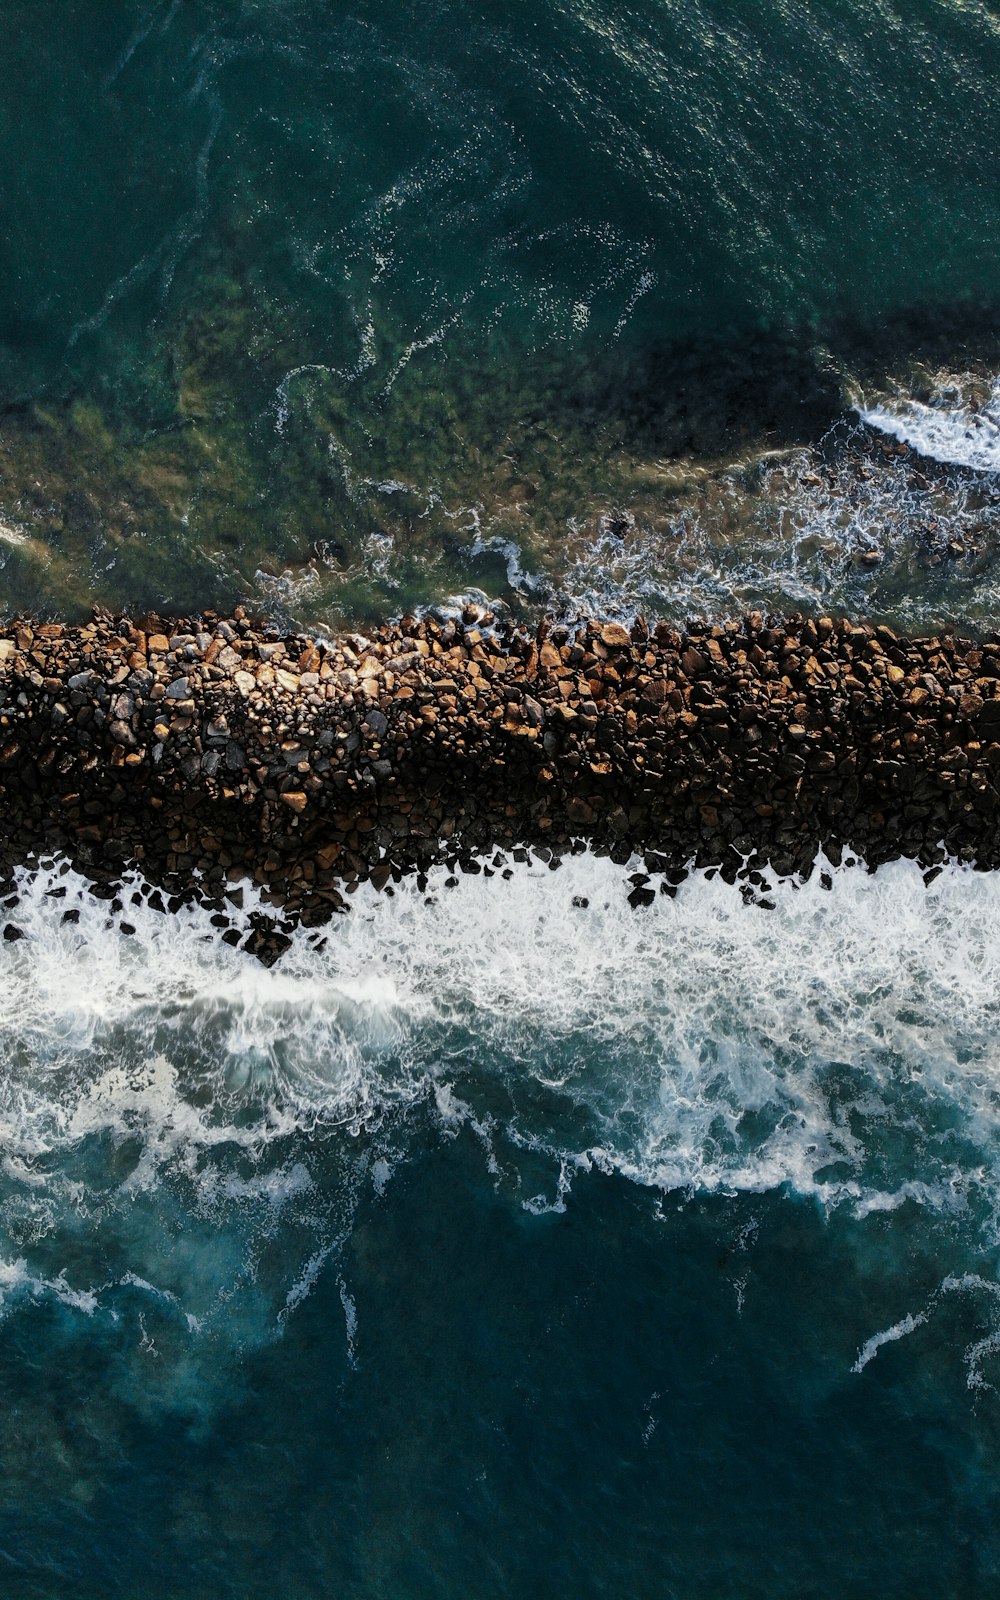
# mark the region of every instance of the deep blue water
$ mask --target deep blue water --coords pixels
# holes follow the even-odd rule
[[[811,1205],[787,1196],[655,1203],[614,1178],[584,1178],[565,1217],[530,1218],[485,1182],[479,1145],[467,1135],[441,1149],[435,1142],[383,1197],[360,1204],[339,1267],[358,1318],[350,1360],[337,1268],[326,1270],[281,1339],[262,1351],[204,1353],[200,1384],[173,1394],[171,1319],[124,1292],[117,1329],[79,1327],[79,1314],[39,1304],[8,1320],[0,1356],[9,1428],[24,1428],[17,1508],[4,1519],[5,1592],[12,1595],[429,1596],[704,1596],[990,1594],[1000,1573],[995,1392],[971,1399],[959,1353],[996,1314],[984,1289],[943,1308],[931,1333],[883,1352],[861,1376],[851,1374],[859,1339],[887,1309],[935,1287],[925,1219],[829,1229]],[[134,1393],[137,1345],[150,1339],[146,1397]]]

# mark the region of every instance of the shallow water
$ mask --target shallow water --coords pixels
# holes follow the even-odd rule
[[[527,608],[600,598],[608,526],[629,528],[624,599],[661,610],[728,616],[745,604],[847,606],[928,624],[995,604],[996,451],[949,448],[968,415],[989,415],[989,379],[1000,367],[996,338],[999,116],[993,104],[1000,36],[989,8],[950,0],[873,7],[861,0],[595,3],[320,4],[318,0],[129,0],[128,4],[22,0],[7,15],[8,115],[0,121],[0,181],[12,227],[0,274],[0,541],[5,609],[84,611],[92,601],[168,611],[241,601],[317,625],[398,611],[472,590]],[[948,419],[936,424],[964,511],[926,505],[880,465],[848,521],[808,492],[835,423],[909,411],[936,393]],[[955,535],[975,552],[948,558],[924,593],[922,547]],[[854,467],[837,457],[835,499],[851,501]],[[766,466],[771,452],[793,449],[791,481]]]

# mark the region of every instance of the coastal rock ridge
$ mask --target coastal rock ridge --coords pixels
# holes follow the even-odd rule
[[[138,866],[160,910],[194,897],[211,905],[221,930],[247,879],[259,885],[275,916],[260,915],[246,943],[266,962],[279,955],[295,922],[320,925],[364,879],[381,889],[444,861],[455,871],[503,871],[507,852],[529,850],[551,865],[585,844],[623,863],[643,855],[630,897],[637,909],[675,888],[691,865],[715,868],[766,907],[767,876],[810,872],[820,850],[835,862],[849,849],[872,866],[905,855],[932,871],[950,857],[987,869],[1000,865],[1000,639],[900,638],[890,628],[830,618],[748,616],[727,626],[545,621],[532,631],[468,606],[459,618],[408,617],[371,633],[319,638],[256,626],[243,614],[135,622],[101,613],[83,627],[17,621],[0,630],[0,875],[5,936],[17,938],[13,868],[44,856],[62,854],[119,910],[122,874]]]

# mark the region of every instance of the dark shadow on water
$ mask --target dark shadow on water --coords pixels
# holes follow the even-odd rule
[[[1000,302],[911,306],[873,324],[843,312],[821,325],[767,329],[738,326],[714,336],[681,341],[657,340],[642,348],[601,353],[591,373],[582,372],[576,399],[579,409],[595,420],[614,421],[637,453],[715,458],[748,446],[813,444],[844,413],[849,383],[878,390],[906,377],[915,365],[1000,369]]]

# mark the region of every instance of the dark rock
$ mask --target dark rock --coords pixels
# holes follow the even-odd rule
[[[359,883],[369,878],[387,894],[403,872],[414,872],[423,893],[430,865],[448,863],[450,887],[463,872],[511,873],[506,861],[559,863],[589,844],[623,866],[639,853],[647,870],[631,875],[637,908],[676,891],[691,860],[767,900],[764,866],[795,877],[808,875],[821,845],[835,862],[847,847],[873,864],[906,852],[932,872],[947,851],[980,867],[1000,866],[1000,653],[997,641],[917,640],[831,618],[747,619],[742,628],[693,625],[684,638],[666,623],[543,625],[535,632],[473,612],[464,625],[412,618],[342,642],[256,632],[245,617],[186,619],[144,636],[150,671],[129,622],[48,634],[40,661],[0,627],[5,694],[0,731],[0,863],[5,871],[40,847],[60,850],[118,906],[116,871],[135,860],[156,890],[147,903],[163,912],[193,898],[210,906],[222,933],[235,882],[252,879],[267,901],[310,927],[341,911]],[[252,953],[271,959],[290,929],[253,925]],[[246,670],[254,656],[282,674],[272,688]],[[173,678],[164,657],[176,651]]]
[[[649,907],[655,902],[656,895],[653,890],[642,887],[637,887],[631,891],[628,897],[628,903],[632,908]]]

